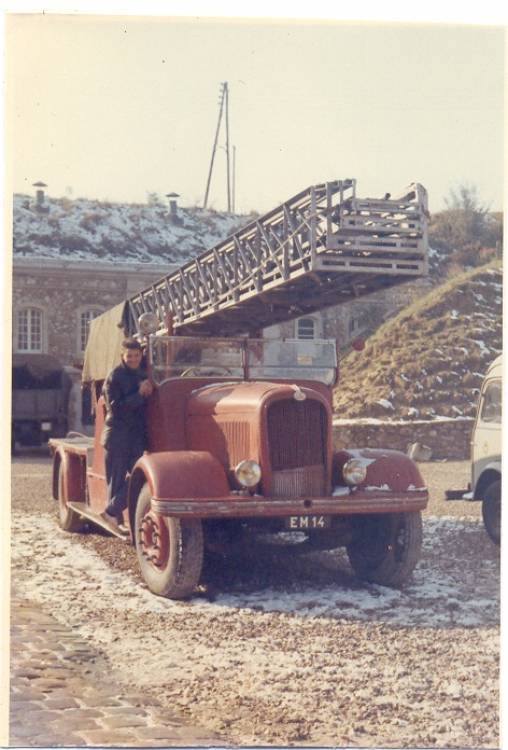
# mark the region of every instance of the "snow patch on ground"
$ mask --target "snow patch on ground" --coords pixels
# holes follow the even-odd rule
[[[466,566],[468,544],[489,543],[480,521],[469,518],[430,517],[424,521],[423,553],[410,584],[399,590],[357,581],[351,573],[345,551],[341,549],[319,554],[327,568],[337,569],[341,584],[317,587],[296,581],[289,591],[269,589],[220,593],[213,602],[199,596],[188,602],[176,602],[154,596],[138,581],[127,574],[114,571],[95,554],[79,544],[79,537],[74,538],[59,529],[54,519],[47,516],[29,518],[13,518],[13,561],[18,589],[30,599],[58,607],[63,587],[66,593],[59,616],[66,619],[75,607],[83,634],[92,635],[97,624],[80,617],[84,601],[98,613],[99,620],[130,611],[138,613],[189,613],[194,610],[212,615],[222,612],[254,611],[260,613],[278,612],[293,616],[357,621],[374,620],[411,627],[439,627],[453,625],[467,627],[496,624],[499,616],[499,566],[497,561],[484,559],[479,566]],[[112,539],[110,544],[122,544]]]

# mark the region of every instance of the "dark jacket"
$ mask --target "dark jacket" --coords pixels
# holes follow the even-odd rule
[[[107,412],[101,442],[106,448],[113,442],[117,443],[134,442],[138,445],[146,446],[146,398],[141,395],[138,390],[140,382],[148,377],[143,370],[129,368],[123,362],[109,374],[104,384],[102,392]]]

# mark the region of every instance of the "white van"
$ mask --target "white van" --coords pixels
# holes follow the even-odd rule
[[[502,443],[501,428],[502,366],[502,354],[489,366],[481,390],[476,420],[473,430],[471,444],[472,476],[471,480],[472,494],[472,500],[482,500],[482,514],[485,527],[490,537],[496,544],[500,544],[501,498],[501,447]]]

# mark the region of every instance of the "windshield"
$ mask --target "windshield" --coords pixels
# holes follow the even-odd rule
[[[230,339],[185,337],[152,336],[151,341],[151,358],[154,380],[159,383],[168,378],[175,377],[209,377],[275,380],[279,379],[316,380],[331,386],[335,380],[337,362],[335,340],[285,340],[236,338]]]

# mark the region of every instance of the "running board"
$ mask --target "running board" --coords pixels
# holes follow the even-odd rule
[[[128,536],[112,529],[101,516],[101,515],[92,511],[85,503],[79,502],[68,502],[67,506],[81,516],[92,522],[107,531],[112,535],[124,541],[131,542],[130,535]]]

